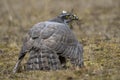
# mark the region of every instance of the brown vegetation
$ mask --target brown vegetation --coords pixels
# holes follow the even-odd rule
[[[120,1],[118,0],[0,0],[0,80],[119,80],[120,78],[119,73],[120,75]],[[36,23],[50,19],[53,17],[57,16],[62,10],[65,10],[70,11],[71,10],[74,9],[74,12],[78,15],[82,22],[80,27],[77,25],[74,26],[73,31],[83,45],[84,47],[84,56],[85,68],[73,70],[69,69],[68,70],[52,71],[44,72],[46,71],[22,71],[21,73],[13,74],[12,75],[12,70],[17,60],[18,54],[19,53],[22,42],[22,40],[24,36],[31,27]],[[26,58],[23,62],[23,66],[26,61],[27,57]]]

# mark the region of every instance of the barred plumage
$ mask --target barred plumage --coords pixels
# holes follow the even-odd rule
[[[48,21],[42,22],[39,23],[34,25],[30,30],[27,35],[23,43],[23,44],[18,60],[14,69],[13,72],[16,72],[18,69],[20,63],[27,52],[31,53],[28,61],[26,65],[28,71],[29,70],[57,70],[62,68],[62,64],[65,63],[65,59],[68,58],[69,58],[72,64],[80,67],[84,65],[83,62],[83,48],[81,44],[78,41],[71,30],[70,29],[68,25],[68,23],[72,21],[72,20],[76,20],[78,19],[75,15],[65,12],[64,12],[61,14],[56,18]],[[68,17],[66,19],[66,16],[68,16],[68,13],[69,15],[69,19]]]
[[[53,53],[54,52],[43,51],[45,52],[41,51],[33,51],[29,54],[31,54],[26,66],[27,70],[55,70],[60,69],[60,62],[58,58],[58,55]]]

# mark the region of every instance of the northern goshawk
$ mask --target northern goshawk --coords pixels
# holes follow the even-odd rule
[[[72,22],[73,21],[78,20],[78,17],[72,13],[65,11],[62,12],[62,13],[57,16],[57,17],[47,21],[41,22],[36,24],[30,29],[25,38],[23,42],[23,44],[19,55],[18,60],[13,70],[14,73],[18,71],[19,66],[22,60],[28,51],[30,54],[29,58],[26,64],[26,69],[29,70],[58,70],[62,68],[62,64],[64,64],[66,59],[69,59],[71,63],[75,66],[79,66],[80,67],[84,66],[83,61],[83,48],[82,46],[74,35],[72,31],[70,29],[68,24]]]

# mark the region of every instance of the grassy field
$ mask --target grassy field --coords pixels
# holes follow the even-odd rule
[[[120,0],[0,0],[0,80],[120,80]],[[78,15],[81,20],[81,25],[76,25],[73,27],[73,31],[77,37],[79,41],[83,44],[84,48],[84,59],[85,67],[78,70],[78,69],[73,70],[71,68],[66,70],[52,71],[23,71],[24,67],[22,66],[20,73],[12,74],[12,70],[17,60],[18,55],[22,44],[22,40],[27,32],[34,24],[39,22],[42,21],[48,20],[56,16],[63,10],[71,11],[73,8],[76,15]],[[26,62],[27,58],[26,56],[24,60],[22,63],[22,65]]]

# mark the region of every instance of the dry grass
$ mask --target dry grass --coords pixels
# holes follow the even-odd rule
[[[120,78],[119,73],[120,75],[120,1],[118,0],[23,0],[25,1],[19,0],[0,0],[0,80],[119,80]],[[79,27],[75,25],[73,30],[75,34],[83,45],[84,45],[84,53],[85,67],[81,69],[77,70],[78,69],[74,70],[68,69],[69,70],[51,71],[46,72],[44,71],[22,71],[21,73],[13,74],[12,73],[13,66],[15,65],[21,45],[23,36],[32,26],[33,25],[38,22],[47,20],[55,16],[61,12],[62,10],[66,10],[71,11],[69,10],[74,9],[74,12],[81,18],[82,22],[81,27]],[[26,62],[26,58],[23,62],[23,64]]]

